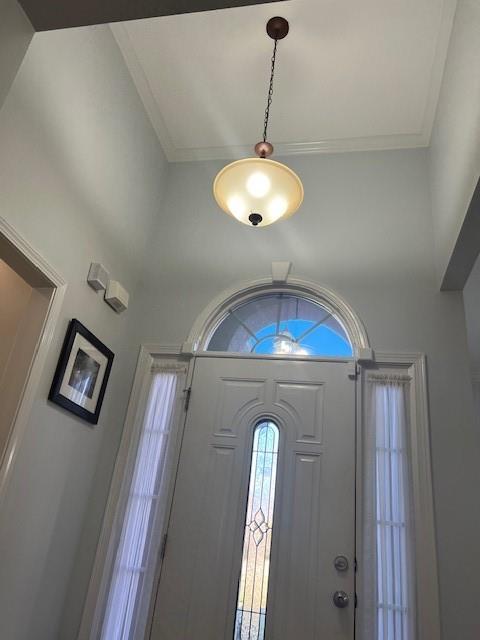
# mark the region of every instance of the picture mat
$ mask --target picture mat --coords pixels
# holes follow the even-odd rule
[[[86,339],[81,335],[77,333],[74,340],[66,367],[61,386],[59,391],[61,395],[89,411],[94,413],[108,362],[108,358],[105,356]],[[79,349],[83,351],[99,365],[95,387],[91,398],[86,395],[69,384]]]

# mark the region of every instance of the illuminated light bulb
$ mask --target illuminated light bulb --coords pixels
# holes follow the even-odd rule
[[[289,333],[282,333],[274,338],[274,352],[277,354],[291,354],[295,352],[295,345]]]
[[[257,198],[261,198],[265,196],[270,190],[271,186],[271,182],[267,175],[259,171],[251,174],[247,181],[246,186],[248,193],[252,196]]]
[[[236,195],[231,197],[230,197],[227,203],[229,210],[234,217],[241,221],[245,215],[247,210],[246,205],[242,198]]]
[[[278,354],[288,354],[292,353],[292,346],[291,342],[287,339],[280,339],[277,343],[275,348],[275,352]]]
[[[268,211],[271,221],[275,221],[283,216],[286,212],[288,208],[288,203],[286,199],[282,196],[277,196],[268,204]]]

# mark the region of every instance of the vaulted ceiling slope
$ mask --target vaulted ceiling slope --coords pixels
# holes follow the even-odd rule
[[[277,2],[281,0],[128,0],[124,1],[114,0],[61,0],[19,0],[35,30],[40,31],[90,25],[160,16],[234,7],[264,3]]]
[[[380,0],[292,0],[274,5],[266,4],[114,24],[112,28],[169,161],[240,157],[251,152],[251,147],[261,136],[272,43],[265,33],[265,23],[272,15],[280,13],[290,21],[290,34],[279,45],[270,138],[279,154],[402,148],[428,146],[433,122],[456,4],[455,0],[404,0],[390,4]]]

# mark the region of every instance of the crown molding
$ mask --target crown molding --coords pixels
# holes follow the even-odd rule
[[[315,154],[338,153],[360,151],[386,150],[425,147],[429,146],[429,136],[425,133],[420,132],[415,134],[404,134],[355,138],[332,139],[306,143],[274,143],[275,156],[289,156]],[[166,153],[169,162],[183,162],[207,160],[236,160],[254,155],[253,145],[194,148],[183,149],[175,148]],[[162,146],[164,142],[160,139]]]

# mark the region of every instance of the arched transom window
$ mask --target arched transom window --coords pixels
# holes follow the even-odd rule
[[[271,293],[261,295],[230,308],[212,332],[206,348],[209,351],[262,354],[328,356],[338,356],[349,357],[353,354],[352,345],[346,332],[339,319],[330,311],[319,303],[303,297],[289,293]]]

